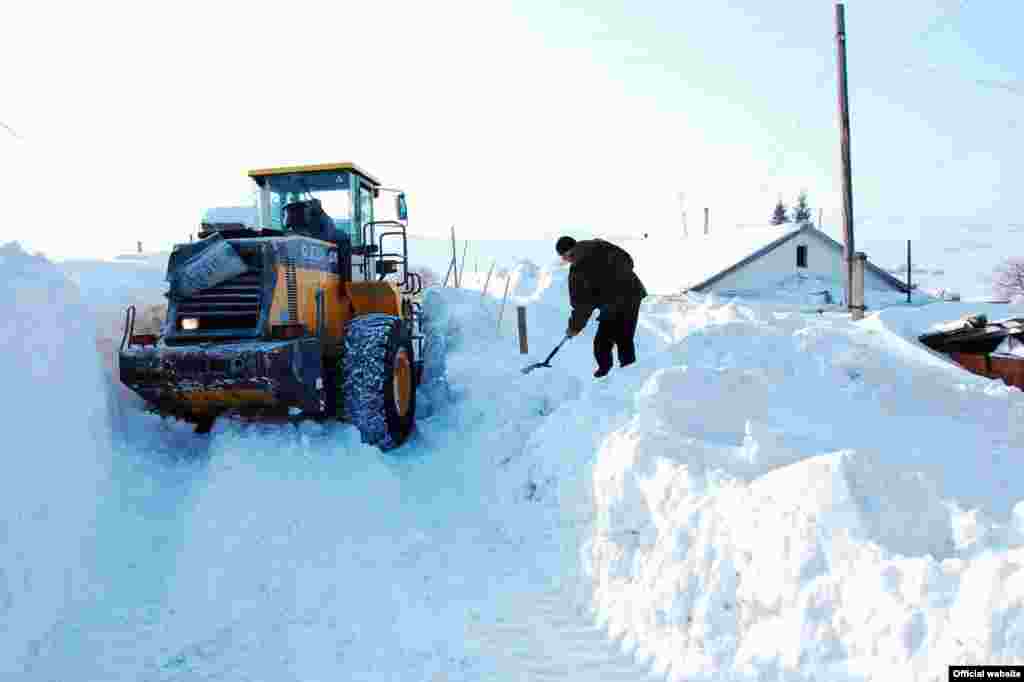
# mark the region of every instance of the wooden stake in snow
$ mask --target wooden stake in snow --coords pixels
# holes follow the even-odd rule
[[[461,274],[464,274],[466,261],[466,256],[469,244],[468,240],[464,242],[464,249],[461,263],[459,268],[460,274],[460,285],[461,283]]]
[[[443,287],[447,288],[450,275],[451,276],[453,263],[451,261],[450,263],[444,279]]]
[[[482,292],[481,299],[482,300],[486,297],[488,289],[490,279],[494,270],[495,266],[495,262],[493,262],[487,274]]]
[[[452,261],[449,269],[453,271],[453,279],[455,288],[459,288],[459,278],[457,258],[457,251],[454,224],[451,228],[452,250]]]
[[[501,328],[501,322],[503,317],[503,313],[507,299],[511,277],[506,275],[506,280],[505,289],[499,313],[497,325],[497,330],[500,334]]]
[[[526,318],[526,310],[525,306],[517,306],[519,346],[521,354],[527,354],[528,352],[527,327]]]
[[[705,208],[704,211],[705,218],[704,221],[704,233],[705,235],[709,234],[709,208]]]

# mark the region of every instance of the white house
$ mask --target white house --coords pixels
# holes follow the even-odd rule
[[[756,298],[799,298],[817,297],[824,301],[840,302],[843,298],[846,275],[843,263],[843,246],[821,231],[809,225],[799,226],[788,224],[780,226],[741,228],[687,238],[667,240],[635,240],[626,247],[634,257],[637,267],[649,290],[655,293],[670,293],[684,291]],[[895,300],[906,293],[906,283],[867,261],[864,286],[867,298]]]

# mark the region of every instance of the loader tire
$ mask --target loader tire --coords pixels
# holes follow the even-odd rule
[[[216,415],[206,415],[197,417],[191,422],[194,426],[194,434],[206,434],[210,433],[216,420]]]
[[[363,442],[387,451],[400,446],[411,433],[415,421],[416,398],[413,348],[409,327],[402,319],[390,315],[374,313],[355,318],[348,323],[342,356],[339,361],[338,403],[342,416],[356,426]]]

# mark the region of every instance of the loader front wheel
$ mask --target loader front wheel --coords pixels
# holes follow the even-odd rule
[[[407,439],[413,428],[415,416],[415,400],[414,355],[409,327],[402,319],[390,315],[373,313],[355,318],[348,323],[342,356],[339,362],[338,402],[345,417],[358,428],[363,442],[376,446],[385,451],[398,447]]]
[[[194,434],[206,434],[210,433],[216,420],[216,415],[203,415],[194,418],[192,422],[194,426]]]

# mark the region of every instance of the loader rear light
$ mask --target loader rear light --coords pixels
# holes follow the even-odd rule
[[[305,327],[301,324],[285,324],[281,325],[271,325],[271,337],[274,339],[290,339],[305,336],[306,332]]]
[[[187,317],[185,318],[181,318],[180,322],[182,330],[187,331],[196,331],[199,327],[199,319],[192,317]]]

